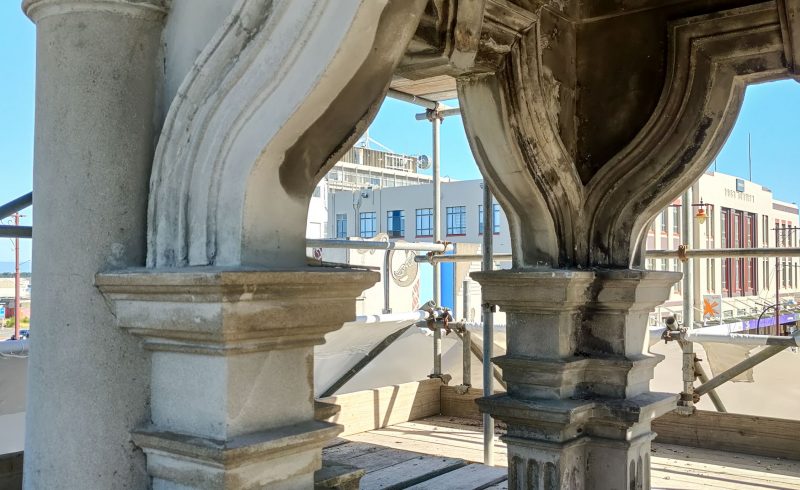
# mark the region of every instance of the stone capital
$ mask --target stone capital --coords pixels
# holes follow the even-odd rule
[[[96,283],[102,293],[112,302],[118,325],[143,338],[147,349],[215,355],[295,348],[323,343],[325,334],[338,328],[355,317],[354,299],[379,279],[379,273],[363,270],[332,268],[302,268],[287,270],[266,270],[239,268],[194,267],[164,270],[140,269],[97,274]]]
[[[504,311],[512,313],[553,312],[564,312],[584,306],[588,298],[588,289],[594,278],[594,273],[590,271],[580,271],[564,269],[512,269],[488,272],[474,272],[469,275],[480,284],[484,301],[498,306]]]
[[[24,0],[22,8],[26,15],[35,23],[47,17],[58,15],[93,12],[108,13],[150,20],[158,20],[164,17],[168,11],[164,0]]]

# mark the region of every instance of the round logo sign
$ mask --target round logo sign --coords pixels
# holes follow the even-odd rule
[[[401,287],[406,287],[412,284],[417,277],[418,271],[418,264],[414,261],[416,254],[412,251],[391,250],[390,253],[389,263],[391,270],[391,276],[394,283]]]

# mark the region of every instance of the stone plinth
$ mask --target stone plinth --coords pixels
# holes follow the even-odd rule
[[[324,342],[324,335],[355,317],[355,298],[378,280],[378,273],[340,269],[305,269],[278,271],[208,268],[203,267],[168,270],[137,270],[97,275],[96,283],[113,305],[119,326],[142,338],[144,347],[151,352],[151,423],[134,429],[133,440],[147,454],[147,467],[156,488],[198,488],[215,489],[312,487],[314,472],[321,466],[321,447],[340,432],[340,425],[314,420],[313,381],[313,346]]]
[[[509,448],[509,489],[537,488],[608,489],[649,488],[649,443],[654,436],[650,429],[650,420],[674,408],[676,395],[649,392],[649,382],[659,358],[647,353],[647,313],[668,297],[670,286],[680,278],[680,274],[631,270],[605,270],[581,271],[536,269],[472,273],[473,278],[481,284],[485,301],[499,306],[507,315],[507,354],[495,359],[508,385],[507,393],[477,400],[481,409],[509,425],[505,440]]]

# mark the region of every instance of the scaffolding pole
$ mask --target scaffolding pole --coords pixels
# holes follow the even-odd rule
[[[429,119],[432,125],[432,145],[433,149],[432,156],[433,180],[433,239],[435,243],[441,242],[441,191],[440,168],[440,130],[441,120],[433,109],[428,111]],[[432,377],[441,377],[442,344],[441,329],[434,329],[433,344],[433,370]],[[439,264],[433,264],[433,298],[437,307],[442,306],[441,287],[441,270]]]
[[[471,343],[471,335],[468,329],[464,328],[462,339],[462,385],[467,386],[471,386]],[[462,312],[461,316],[465,322],[469,322],[469,280],[464,280],[462,284]]]
[[[483,397],[493,396],[493,310],[493,306],[482,300],[483,325],[483,371],[482,375]],[[484,179],[483,188],[483,225],[482,248],[482,271],[491,271],[493,267],[493,216],[492,195]],[[483,419],[484,453],[484,463],[488,466],[494,466],[494,421],[490,414],[484,412]]]

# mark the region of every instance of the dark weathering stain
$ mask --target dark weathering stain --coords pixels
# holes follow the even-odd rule
[[[708,116],[704,116],[700,122],[694,136],[694,138],[690,146],[684,151],[679,160],[680,166],[686,166],[691,163],[702,146],[706,139],[708,130],[714,121]]]
[[[392,22],[392,17],[407,16],[407,7],[402,5],[409,0],[394,0],[384,9],[379,21],[378,34],[368,56],[355,75],[321,116],[303,133],[286,153],[279,169],[280,182],[289,195],[303,199],[307,199],[326,167],[332,166],[341,154],[345,152],[352,141],[375,116],[380,106],[380,98],[387,88],[389,80],[401,56],[396,52],[405,48],[398,43],[398,32],[388,32],[386,26],[399,25],[398,29],[405,29],[405,24]]]

